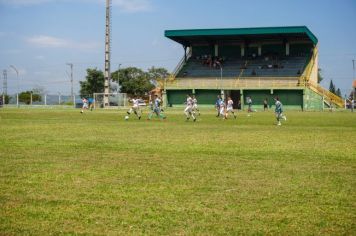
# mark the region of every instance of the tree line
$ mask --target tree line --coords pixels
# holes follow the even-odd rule
[[[165,68],[160,68],[152,67],[145,71],[141,69],[134,67],[128,67],[121,69],[117,70],[111,73],[111,78],[113,82],[117,82],[120,86],[120,90],[120,92],[130,94],[136,96],[143,96],[153,89],[166,78],[170,75]],[[80,95],[83,97],[91,95],[95,93],[104,93],[104,72],[95,68],[88,68],[86,77],[84,81],[80,81]],[[117,92],[119,88],[114,86],[110,86],[110,92]]]

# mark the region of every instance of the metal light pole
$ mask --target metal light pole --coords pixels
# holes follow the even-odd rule
[[[71,72],[70,76],[71,86],[71,97],[73,100],[73,104],[75,104],[75,100],[73,90],[73,63],[66,63],[66,65],[70,66]]]
[[[10,65],[10,69],[11,68],[16,72],[17,78],[17,107],[19,107],[19,73],[16,67],[12,65]]]
[[[354,59],[352,60],[353,64],[353,81],[355,81],[356,80],[355,73],[355,60]],[[354,88],[353,93],[353,98],[355,101],[356,96],[355,92],[356,94],[356,88]]]
[[[120,93],[120,84],[119,80],[120,76],[119,78],[120,72],[119,72],[121,68],[122,63],[121,65],[121,62],[118,66],[118,71],[117,86],[117,93]]]
[[[223,71],[222,67],[220,63],[218,63],[218,64],[220,68],[220,79],[221,93],[221,98],[224,99],[224,93],[222,83],[222,79]]]

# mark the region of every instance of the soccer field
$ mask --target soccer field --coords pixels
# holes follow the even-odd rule
[[[356,113],[344,112],[286,112],[288,120],[280,126],[276,126],[273,112],[257,112],[248,117],[245,112],[239,113],[237,119],[222,120],[216,118],[214,109],[204,110],[196,122],[186,122],[182,110],[167,111],[168,120],[137,120],[133,115],[128,121],[124,121],[125,111],[96,111],[80,114],[79,110],[39,109],[8,109],[0,109],[0,234],[8,235],[81,234],[115,235],[119,234],[180,235],[273,234],[291,235],[296,234],[356,234]]]

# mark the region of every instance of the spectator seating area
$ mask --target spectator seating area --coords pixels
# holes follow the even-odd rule
[[[221,72],[220,68],[222,68],[222,76],[227,77],[296,77],[302,74],[309,58],[307,55],[299,55],[297,56],[285,56],[281,57],[271,56],[252,57],[244,58],[227,58],[223,57],[214,59],[209,56],[205,56],[191,57],[182,68],[179,72],[176,77],[221,77]],[[218,63],[214,63],[214,61],[218,61]],[[210,61],[213,63],[206,63]]]

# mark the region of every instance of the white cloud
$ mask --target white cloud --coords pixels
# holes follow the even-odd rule
[[[37,35],[39,36],[34,36],[27,38],[26,39],[27,42],[37,47],[48,48],[64,48],[83,49],[88,50],[93,49],[97,49],[99,46],[99,44],[95,42],[76,42],[66,39],[51,36],[43,35]],[[41,58],[36,58],[39,59]]]
[[[14,5],[19,6],[33,5],[40,4],[52,1],[54,0],[0,0],[0,4]]]
[[[124,11],[129,13],[140,12],[144,12],[152,10],[152,6],[150,2],[147,0],[113,0],[113,6],[117,6]]]
[[[35,56],[34,59],[39,60],[43,60],[46,58],[42,55],[37,55],[39,56]]]
[[[27,38],[27,42],[36,46],[43,47],[62,48],[64,48],[69,47],[70,43],[68,40],[63,39],[50,36],[40,35],[38,36],[32,36],[34,37]]]
[[[145,12],[152,10],[152,5],[150,1],[151,0],[112,0],[113,7],[114,6],[115,6],[119,8],[123,11],[128,13]],[[97,2],[104,4],[105,4],[106,0],[71,0],[73,1],[67,0],[0,0],[0,5],[4,5],[23,6],[37,5],[52,2],[66,2],[70,3],[72,2],[93,3]]]

